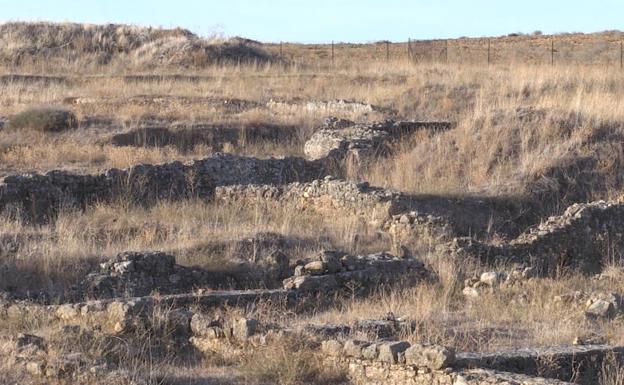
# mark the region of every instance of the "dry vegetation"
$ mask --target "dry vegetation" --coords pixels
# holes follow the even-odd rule
[[[203,64],[182,72],[196,78],[127,78],[129,74],[151,75],[176,74],[189,58],[188,46],[208,52],[207,43],[183,31],[103,30],[65,26],[61,35],[8,24],[0,27],[5,69],[0,72],[0,127],[0,170],[2,175],[62,168],[88,173],[115,167],[201,158],[219,151],[261,156],[301,155],[303,143],[328,115],[364,122],[379,121],[389,116],[379,111],[309,109],[306,101],[353,100],[394,110],[392,117],[421,120],[447,120],[455,123],[455,129],[435,135],[421,135],[401,145],[393,158],[379,160],[358,174],[372,184],[421,195],[495,197],[523,201],[540,200],[542,211],[534,214],[539,217],[561,212],[569,203],[620,197],[623,190],[624,72],[598,66],[474,65],[413,64],[397,54],[386,60],[364,62],[348,57],[335,66],[286,65],[282,62],[219,63],[200,57],[190,58]],[[249,237],[265,230],[310,242],[290,258],[301,258],[319,249],[332,247],[350,252],[379,251],[389,248],[387,241],[362,232],[355,220],[302,215],[289,206],[273,212],[250,206],[231,207],[203,201],[163,202],[149,209],[121,202],[91,206],[84,211],[66,210],[50,223],[36,226],[5,216],[1,222],[0,290],[23,293],[45,291],[58,294],[77,282],[97,263],[123,250],[164,250],[175,254],[181,263],[219,271],[236,270],[227,253],[206,254],[206,244]],[[622,344],[623,320],[587,322],[582,311],[554,303],[553,296],[577,289],[623,292],[620,267],[612,266],[612,277],[605,282],[577,275],[538,280],[517,292],[494,293],[471,305],[461,296],[463,279],[481,270],[482,265],[445,260],[432,252],[420,256],[439,274],[441,282],[408,289],[382,288],[367,298],[341,298],[331,306],[300,315],[258,308],[255,316],[296,323],[350,322],[356,319],[382,317],[389,312],[416,320],[420,327],[406,339],[452,345],[460,350],[491,351],[499,348],[570,343],[573,338],[590,330],[614,344]],[[322,368],[313,353],[293,342],[287,346],[276,347],[259,357],[246,357],[226,368],[210,362],[184,369],[171,360],[156,371],[166,384],[257,383],[302,384],[342,381],[341,374]],[[200,125],[230,127],[245,139],[225,142],[218,149],[208,145],[120,146],[111,143],[110,136],[148,127],[175,127],[176,132]],[[76,116],[77,128],[63,131],[20,122],[32,107],[61,106]],[[3,325],[0,329],[5,338],[18,332],[49,333],[59,325],[32,318],[19,325]],[[34,36],[47,47],[59,47],[75,56],[69,69],[39,57],[41,51],[60,60],[57,50],[30,50]],[[287,140],[259,138],[244,133],[263,126],[278,126],[293,131]],[[74,71],[95,58],[112,76]],[[170,50],[177,51],[165,70],[145,61]],[[605,370],[603,385],[622,384],[622,369]],[[12,73],[57,74],[58,80],[2,77]],[[92,352],[104,342],[94,337],[82,350]],[[300,54],[304,48],[288,45],[287,54]],[[286,109],[270,105],[270,100],[291,103]],[[513,300],[521,293],[527,304],[519,308]],[[151,358],[135,363],[143,369]],[[376,52],[383,56],[383,45]]]

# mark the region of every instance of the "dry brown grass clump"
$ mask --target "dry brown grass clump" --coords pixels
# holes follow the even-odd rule
[[[64,107],[47,106],[41,107],[30,108],[12,117],[9,121],[6,127],[9,130],[17,131],[18,130],[32,130],[42,132],[61,132],[70,129],[75,128],[77,124],[76,117],[74,113]]]
[[[239,368],[246,381],[284,385],[315,384],[319,385],[342,384],[346,383],[346,377],[344,371],[339,368],[328,365],[318,351],[313,350],[306,341],[306,339],[293,336],[280,339],[279,343],[272,344],[251,353],[243,358]]]

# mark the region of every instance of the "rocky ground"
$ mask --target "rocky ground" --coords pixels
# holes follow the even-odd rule
[[[255,45],[246,52],[266,59],[265,67],[206,66],[173,73],[168,65],[150,73],[120,71],[116,66],[133,55],[131,50],[103,62],[111,75],[95,75],[75,69],[32,75],[26,63],[8,63],[0,74],[0,374],[6,384],[393,384],[397,385],[528,384],[623,384],[624,325],[622,164],[622,78],[591,71],[527,67],[512,73],[506,68],[458,68],[371,63],[358,69],[295,68],[263,52],[259,43],[229,42]],[[208,43],[176,29],[163,38],[183,39],[194,50],[208,50]],[[86,36],[93,45],[104,35],[123,40],[132,30],[104,28]],[[29,29],[20,25],[21,47],[30,63],[37,53],[29,48]],[[80,34],[80,27],[38,25],[49,33]],[[160,35],[150,30],[139,43],[161,47]],[[175,55],[168,64],[182,66]]]

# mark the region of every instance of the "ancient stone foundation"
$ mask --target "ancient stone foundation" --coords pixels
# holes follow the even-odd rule
[[[344,121],[329,121],[329,127],[318,131],[305,143],[304,150],[307,159],[316,160],[332,156],[342,158],[347,158],[359,162],[370,160],[377,156],[387,155],[391,151],[390,146],[391,142],[400,140],[416,132],[428,130],[433,132],[450,129],[452,124],[445,122],[425,122],[389,121],[371,124],[349,124]]]
[[[385,253],[380,253],[363,256],[354,256],[339,252],[324,251],[317,260],[310,261],[304,265],[300,265],[295,268],[295,276],[284,280],[284,289],[295,289],[301,292],[330,292],[338,290],[349,290],[355,292],[366,292],[385,284],[389,285],[401,283],[410,283],[419,282],[432,278],[430,271],[426,269],[423,263],[409,256],[402,258]]]
[[[621,262],[624,255],[624,222],[621,218],[624,214],[624,203],[599,201],[590,203],[572,205],[560,216],[550,218],[545,222],[529,230],[510,242],[502,245],[488,245],[469,238],[457,239],[449,246],[450,252],[463,257],[476,257],[486,262],[510,262],[523,263],[533,267],[542,275],[552,274],[570,269],[576,269],[586,273],[599,273],[606,262]]]
[[[90,175],[80,175],[58,170],[48,172],[44,174],[30,174],[5,177],[0,184],[0,210],[14,213],[36,222],[42,222],[54,216],[60,207],[83,207],[88,204],[118,198],[146,204],[162,199],[182,199],[192,197],[211,199],[215,186],[249,183],[283,184],[298,181],[310,181],[325,175],[324,162],[311,162],[300,158],[262,159],[223,154],[185,164],[178,162],[156,165],[139,165],[126,169],[110,169],[100,174]]]
[[[321,346],[328,361],[346,367],[354,384],[371,385],[391,384],[396,385],[422,385],[429,384],[450,385],[517,384],[538,385],[572,384],[595,384],[601,373],[603,362],[608,359],[622,360],[624,348],[616,348],[602,345],[580,346],[565,346],[540,349],[524,349],[484,354],[468,353],[455,353],[452,349],[437,345],[411,344],[405,341],[389,341],[375,342],[352,340],[343,341],[335,340],[326,340]]]

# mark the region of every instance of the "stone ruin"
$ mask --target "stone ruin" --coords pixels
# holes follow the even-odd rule
[[[344,366],[348,371],[351,381],[357,384],[366,385],[388,384],[393,385],[426,385],[430,384],[451,385],[506,385],[513,384],[534,385],[595,384],[604,362],[612,357],[622,358],[624,348],[600,345],[567,346],[533,349],[523,349],[484,353],[456,353],[452,348],[436,345],[412,344],[406,341],[384,341],[376,342],[356,340],[334,340],[323,341],[322,349],[329,363]]]
[[[284,280],[284,289],[294,289],[299,291],[328,292],[339,290],[351,290],[355,292],[369,291],[373,288],[378,288],[383,285],[395,285],[399,283],[410,283],[421,282],[432,278],[429,271],[425,267],[423,263],[409,256],[402,258],[385,253],[378,253],[365,256],[354,256],[339,252],[331,251],[325,251],[320,254],[318,259],[295,267],[295,276]]]
[[[388,121],[380,123],[366,124],[349,124],[348,120],[330,120],[325,123],[328,127],[315,132],[309,140],[305,143],[304,150],[307,159],[316,160],[331,157],[346,159],[360,163],[366,160],[373,159],[377,156],[387,155],[391,150],[389,146],[391,142],[403,139],[416,132],[426,130],[434,132],[451,129],[451,124],[446,122],[424,122]]]
[[[321,346],[330,363],[346,368],[356,384],[439,385],[488,384],[591,384],[606,358],[612,355],[621,361],[624,348],[594,344],[488,353],[457,353],[445,346],[414,344],[398,339],[415,330],[414,324],[404,319],[361,320],[353,325],[306,325],[296,328],[265,324],[250,318],[225,319],[206,315],[218,308],[248,308],[262,300],[291,307],[304,306],[309,298],[331,298],[331,293],[367,293],[383,285],[410,284],[435,279],[434,275],[402,245],[406,242],[443,243],[458,235],[479,234],[478,223],[497,209],[489,203],[414,196],[394,191],[326,176],[336,164],[349,159],[361,161],[382,154],[390,141],[421,129],[442,130],[450,128],[445,123],[389,122],[364,126],[342,119],[329,119],[326,128],[317,132],[306,144],[306,158],[261,159],[223,154],[184,164],[176,162],[160,165],[141,165],[123,170],[112,169],[97,175],[78,175],[60,171],[4,178],[0,186],[0,208],[40,222],[48,219],[62,206],[82,206],[123,196],[142,203],[195,196],[227,204],[234,203],[292,206],[328,218],[336,215],[356,217],[374,230],[390,237],[397,254],[350,255],[335,251],[322,251],[316,258],[293,263],[280,249],[261,257],[255,254],[255,240],[240,244],[241,254],[250,254],[248,263],[279,281],[284,278],[280,289],[213,291],[215,275],[201,269],[179,266],[172,255],[156,252],[122,253],[87,276],[69,297],[72,302],[55,305],[37,305],[26,302],[11,302],[0,306],[1,317],[18,318],[37,311],[71,325],[85,325],[112,335],[121,335],[142,327],[152,327],[150,318],[158,309],[167,308],[167,322],[176,325],[176,336],[205,354],[234,354],[241,349],[251,349],[274,342],[285,336],[303,336]],[[488,291],[521,284],[528,279],[570,268],[593,274],[602,268],[607,254],[621,260],[624,205],[614,201],[572,205],[562,216],[552,217],[509,242],[491,244],[478,241],[478,237],[456,238],[442,249],[458,257],[479,259],[487,264],[514,262],[518,268],[507,272],[489,271],[465,281],[464,295],[472,301]],[[81,376],[101,371],[116,373],[104,363],[85,362],[78,357],[49,355],[44,339],[24,334],[17,337],[16,348],[28,372],[43,377]],[[562,294],[560,303],[581,305],[589,319],[612,318],[624,313],[624,299],[620,293]],[[344,339],[358,333],[376,341]],[[272,261],[264,266],[259,259]]]
[[[194,196],[211,200],[215,186],[219,186],[246,183],[261,183],[282,184],[297,181],[311,181],[325,174],[323,162],[309,162],[301,158],[261,159],[224,154],[220,154],[213,157],[184,164],[178,161],[159,165],[139,165],[126,169],[111,169],[99,174],[91,175],[83,175],[57,170],[41,174],[36,173],[5,177],[0,183],[0,209],[18,214],[35,222],[43,222],[52,217],[60,207],[83,207],[91,203],[119,198],[127,198],[145,205],[160,199],[182,199]]]
[[[69,381],[84,384],[99,382],[113,385],[118,384],[147,385],[151,382],[135,373],[118,368],[104,360],[98,359],[93,360],[80,353],[63,352],[57,351],[56,347],[48,343],[44,338],[30,334],[18,334],[14,341],[15,356],[11,360],[11,365],[24,368],[26,372],[36,379],[42,380],[46,383],[56,383],[60,381]],[[71,337],[84,339],[84,335],[79,336],[83,331],[78,327],[69,326],[63,328],[60,333],[65,338]]]
[[[220,154],[185,164],[177,161],[158,165],[139,165],[125,169],[110,169],[98,174],[75,174],[67,171],[55,170],[42,174],[37,173],[7,176],[0,183],[0,210],[18,215],[37,223],[45,222],[54,216],[61,207],[84,207],[92,203],[122,198],[145,204],[162,199],[181,199],[192,197],[211,199],[215,187],[238,185],[272,185],[277,186],[295,182],[306,183],[336,173],[342,173],[340,166],[356,149],[360,157],[368,157],[374,154],[359,145],[359,139],[344,139],[351,144],[338,146],[352,149],[346,152],[332,150],[323,156],[314,156],[312,161],[296,157],[262,159],[228,154]],[[384,138],[433,126],[448,127],[443,123],[387,122],[366,126],[367,130],[377,135],[370,148],[380,145]],[[311,148],[316,139],[311,139],[307,148]]]
[[[210,274],[206,270],[176,265],[174,256],[160,252],[125,252],[119,254],[115,258],[100,265],[100,270],[87,275],[82,283],[74,291],[76,296],[98,299],[106,298],[147,296],[154,292],[162,294],[169,294],[191,292],[196,288],[206,286],[210,278]]]
[[[624,212],[624,203],[598,201],[589,203],[571,205],[561,216],[551,217],[546,221],[529,230],[510,242],[499,245],[486,244],[471,238],[457,238],[449,245],[445,245],[441,249],[463,258],[476,258],[487,263],[498,262],[522,263],[532,267],[541,275],[548,275],[571,269],[576,269],[587,274],[598,273],[607,262],[621,262],[624,251],[624,223],[621,219]],[[605,260],[605,256],[610,256],[610,261]]]

